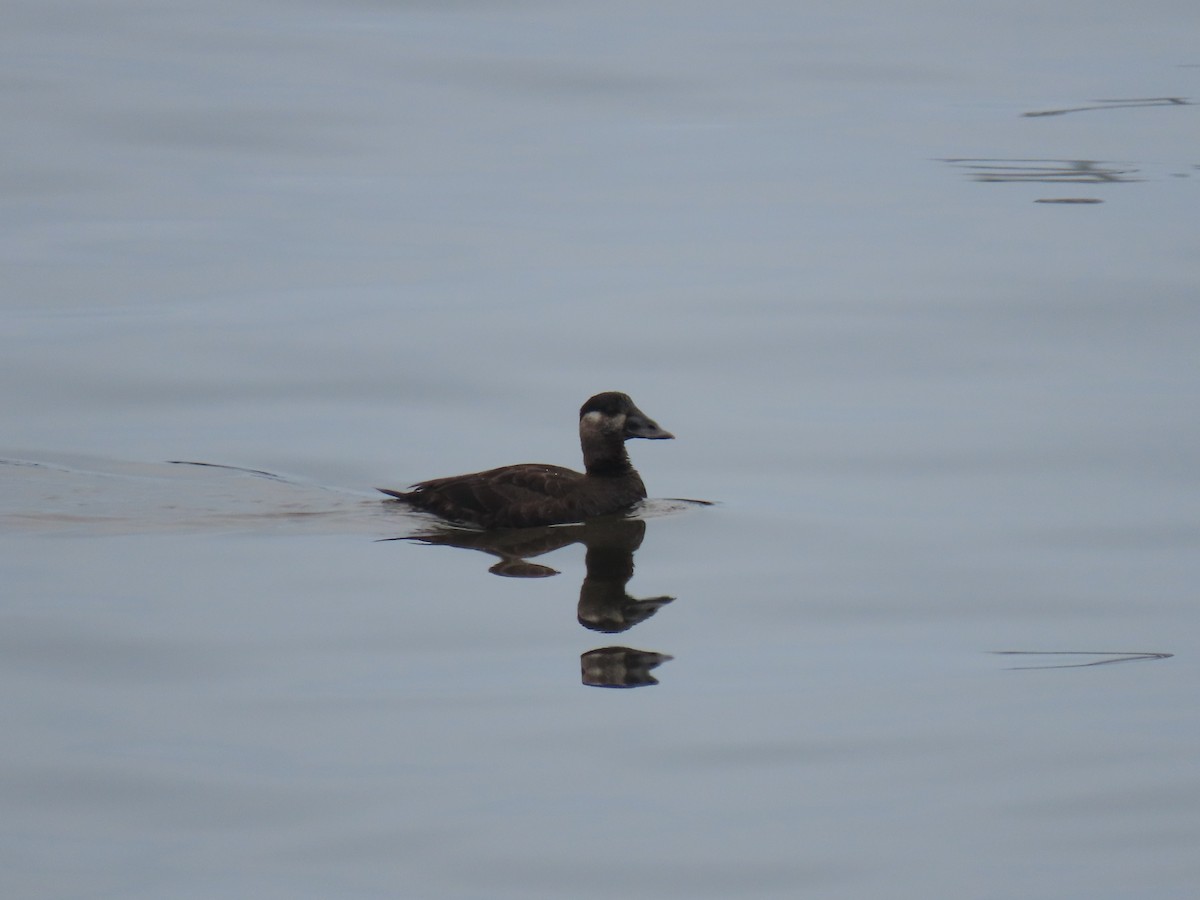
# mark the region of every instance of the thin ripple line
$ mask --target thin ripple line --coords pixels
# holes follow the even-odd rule
[[[1126,662],[1168,659],[1174,657],[1174,653],[1144,651],[1009,651],[990,651],[997,655],[1050,656],[1061,656],[1078,655],[1112,657],[1084,663],[1074,663],[1055,665],[1033,666],[1011,666],[1009,670],[1053,669],[1088,667]]]

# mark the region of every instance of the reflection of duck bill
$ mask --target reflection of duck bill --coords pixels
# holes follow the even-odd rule
[[[581,678],[584,685],[600,687],[627,688],[659,684],[657,679],[650,674],[650,670],[673,658],[669,655],[650,651],[643,651],[625,647],[607,647],[591,650],[581,655]]]

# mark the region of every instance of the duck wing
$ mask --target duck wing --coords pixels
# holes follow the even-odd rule
[[[579,512],[570,498],[587,476],[563,467],[539,464],[522,464],[463,475],[430,480],[416,484],[407,492],[387,490],[382,491],[417,508],[428,511],[451,520],[469,522],[487,527],[524,527],[559,523],[576,520]]]

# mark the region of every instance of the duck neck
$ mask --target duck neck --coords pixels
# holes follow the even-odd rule
[[[633,470],[622,435],[606,435],[595,433],[581,435],[581,439],[586,473],[590,476],[605,477],[617,477],[629,474]]]

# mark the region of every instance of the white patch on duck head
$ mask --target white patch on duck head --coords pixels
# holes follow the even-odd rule
[[[603,433],[624,431],[626,416],[623,412],[611,416],[599,411],[590,411],[582,416],[580,420],[580,432],[598,432]]]

